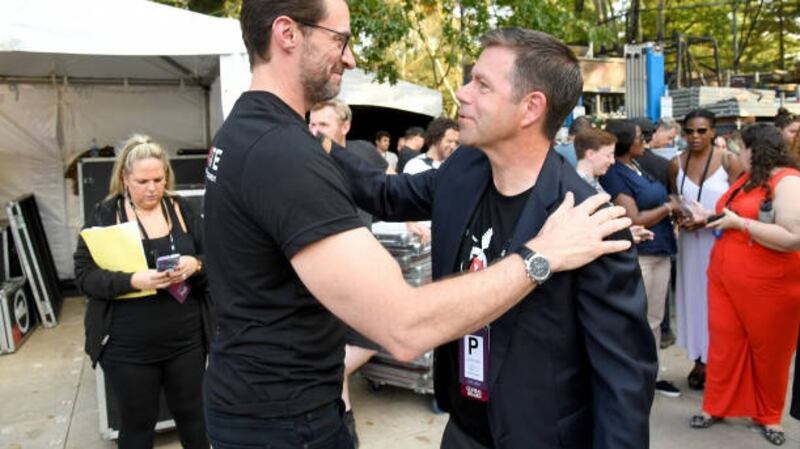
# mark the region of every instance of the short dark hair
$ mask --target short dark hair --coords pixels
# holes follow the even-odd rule
[[[683,125],[686,126],[690,119],[699,118],[704,118],[709,120],[711,127],[714,128],[716,124],[716,117],[715,113],[707,109],[702,108],[698,108],[693,110],[686,114],[683,120]]]
[[[429,147],[439,142],[444,136],[447,130],[452,129],[458,131],[459,129],[457,122],[449,118],[443,117],[438,117],[430,122],[424,135],[425,145]]]
[[[615,157],[623,156],[627,154],[634,143],[636,138],[636,124],[629,120],[618,119],[608,120],[606,127],[606,131],[612,134],[616,137],[617,141],[615,145]]]
[[[642,138],[644,142],[650,142],[652,136],[656,129],[655,124],[649,118],[645,117],[639,117],[631,119],[640,129],[642,133]]]
[[[406,139],[409,139],[417,136],[424,137],[425,133],[425,131],[422,127],[418,127],[414,126],[416,127],[411,127],[406,130],[404,136],[402,136]]]
[[[374,140],[376,142],[380,141],[382,138],[386,137],[391,139],[391,137],[390,133],[384,130],[380,130],[376,132]]]
[[[568,129],[568,134],[574,136],[585,130],[593,128],[593,124],[589,118],[585,116],[581,116],[574,119],[570,125]]]
[[[251,69],[258,58],[266,62],[270,60],[269,48],[271,36],[271,29],[275,19],[281,16],[288,16],[299,22],[314,24],[324,19],[328,14],[324,0],[242,0],[240,18],[243,40],[248,53]]]
[[[582,92],[583,83],[578,59],[569,47],[556,38],[546,33],[522,28],[507,28],[489,32],[480,39],[482,46],[486,48],[497,46],[509,48],[516,54],[512,76],[514,94],[518,100],[532,91],[541,91],[547,99],[547,108],[543,129],[550,140],[554,138],[565,119],[574,108]]]
[[[609,132],[598,129],[591,128],[582,131],[577,134],[574,141],[574,145],[576,156],[578,160],[583,159],[587,150],[592,150],[596,151],[605,146],[616,144],[617,140],[616,136]]]

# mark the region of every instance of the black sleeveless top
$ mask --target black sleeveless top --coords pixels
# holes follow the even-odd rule
[[[202,320],[200,307],[201,293],[193,290],[182,305],[166,290],[158,289],[155,295],[123,300],[115,300],[108,343],[102,355],[102,360],[127,363],[154,363],[172,358],[186,351],[194,349],[202,345]],[[172,201],[166,198],[162,203],[172,225],[168,235],[152,239],[145,237],[143,241],[148,267],[155,268],[155,257],[176,252],[182,255],[196,255],[196,250],[191,236],[182,229]],[[124,206],[120,200],[117,208],[121,222],[129,221]]]

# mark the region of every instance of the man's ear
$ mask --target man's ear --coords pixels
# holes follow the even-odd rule
[[[300,45],[301,37],[301,32],[297,23],[287,16],[280,16],[275,19],[271,28],[271,46],[274,42],[276,46],[286,52],[288,52]]]
[[[348,120],[348,121],[343,122],[342,127],[342,131],[345,137],[351,128],[351,121]]]
[[[541,91],[532,91],[521,100],[520,105],[523,109],[522,114],[522,128],[527,127],[537,123],[543,124],[547,113],[547,98]]]

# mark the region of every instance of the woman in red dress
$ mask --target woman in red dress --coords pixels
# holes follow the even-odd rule
[[[712,251],[708,272],[709,322],[709,348],[706,385],[702,414],[692,417],[691,426],[705,429],[724,417],[745,416],[759,424],[766,439],[777,446],[784,443],[785,437],[780,424],[786,393],[790,363],[797,343],[800,324],[800,202],[800,171],[784,146],[779,129],[767,124],[757,124],[749,127],[742,133],[746,148],[740,154],[746,173],[736,181],[717,203],[717,213],[723,213],[722,218],[710,217],[708,226],[722,232]]]

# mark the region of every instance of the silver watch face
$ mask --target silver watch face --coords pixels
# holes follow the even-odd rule
[[[550,268],[548,260],[542,256],[537,254],[532,257],[530,263],[530,273],[535,279],[540,280],[546,280],[550,275]]]

